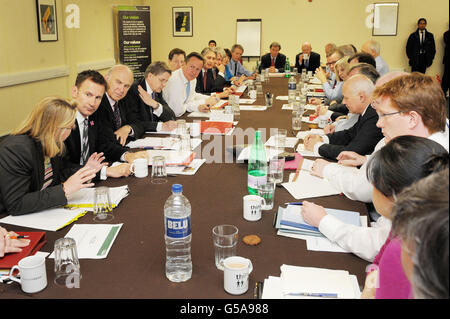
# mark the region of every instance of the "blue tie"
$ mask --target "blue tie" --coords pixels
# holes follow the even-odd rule
[[[184,103],[188,100],[190,92],[190,81],[188,81],[186,88],[186,98],[184,102]]]

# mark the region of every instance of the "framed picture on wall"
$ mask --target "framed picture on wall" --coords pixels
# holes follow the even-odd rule
[[[398,17],[399,3],[375,3],[374,6],[373,24],[372,35],[375,36],[396,36],[397,34]]]
[[[173,37],[193,37],[193,7],[172,7],[173,33]]]
[[[36,0],[37,18],[38,29],[39,41],[43,42],[50,41],[57,41],[58,39],[57,23],[56,8],[56,0]]]

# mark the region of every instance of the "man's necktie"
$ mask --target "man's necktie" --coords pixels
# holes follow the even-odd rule
[[[309,59],[305,59],[304,61],[304,65],[307,69],[309,66]]]
[[[83,122],[84,127],[83,128],[82,148],[81,156],[80,161],[80,165],[84,166],[86,163],[88,158],[89,152],[88,130],[88,118],[86,118]]]
[[[156,96],[155,92],[151,92],[153,93],[151,95],[153,100],[156,100]]]
[[[121,126],[121,120],[120,113],[118,105],[118,102],[116,102],[113,107],[114,111],[113,113],[114,117],[114,120],[115,130],[119,129]]]
[[[273,57],[271,57],[271,66],[275,66],[275,58]]]
[[[203,86],[206,93],[206,84],[207,76],[207,72],[205,69],[205,72],[203,74]]]
[[[237,76],[237,62],[234,62],[235,66],[234,64],[235,67],[234,68],[234,76]]]
[[[185,104],[187,100],[188,100],[190,92],[190,83],[188,80],[186,87],[186,97],[184,102]]]

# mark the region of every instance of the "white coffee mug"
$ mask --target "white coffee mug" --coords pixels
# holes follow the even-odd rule
[[[303,55],[303,59],[307,60],[308,58],[309,60],[309,54],[305,53]]]
[[[139,178],[143,178],[148,176],[148,162],[146,158],[138,158],[137,160],[136,158],[130,166],[130,170],[135,176]]]
[[[36,293],[42,291],[47,285],[47,279],[45,263],[45,258],[41,256],[29,256],[20,260],[17,265],[12,267],[9,273],[9,279],[16,282],[20,283],[22,290],[26,293]],[[19,270],[20,279],[13,275],[16,270]]]
[[[325,127],[328,123],[328,117],[326,115],[322,115],[318,117],[318,127],[321,128],[325,128]]]
[[[225,259],[223,263],[224,267],[224,288],[227,293],[234,295],[240,295],[247,292],[249,283],[249,274],[252,272],[253,268],[252,264],[250,260],[242,257],[237,256],[233,256]]]
[[[243,197],[243,218],[249,221],[256,221],[260,219],[261,219],[261,217],[262,205],[266,205],[265,199],[259,196],[255,195],[247,195]]]

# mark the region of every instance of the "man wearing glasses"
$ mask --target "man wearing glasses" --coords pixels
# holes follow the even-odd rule
[[[321,81],[325,96],[330,102],[334,100],[338,100],[338,102],[341,102],[342,96],[342,88],[343,82],[337,82],[335,73],[335,69],[334,67],[337,61],[338,61],[345,56],[340,50],[335,50],[331,55],[327,57],[327,67],[330,71],[329,76],[321,67],[317,68],[315,74],[317,78]],[[328,77],[332,78],[328,81]]]

